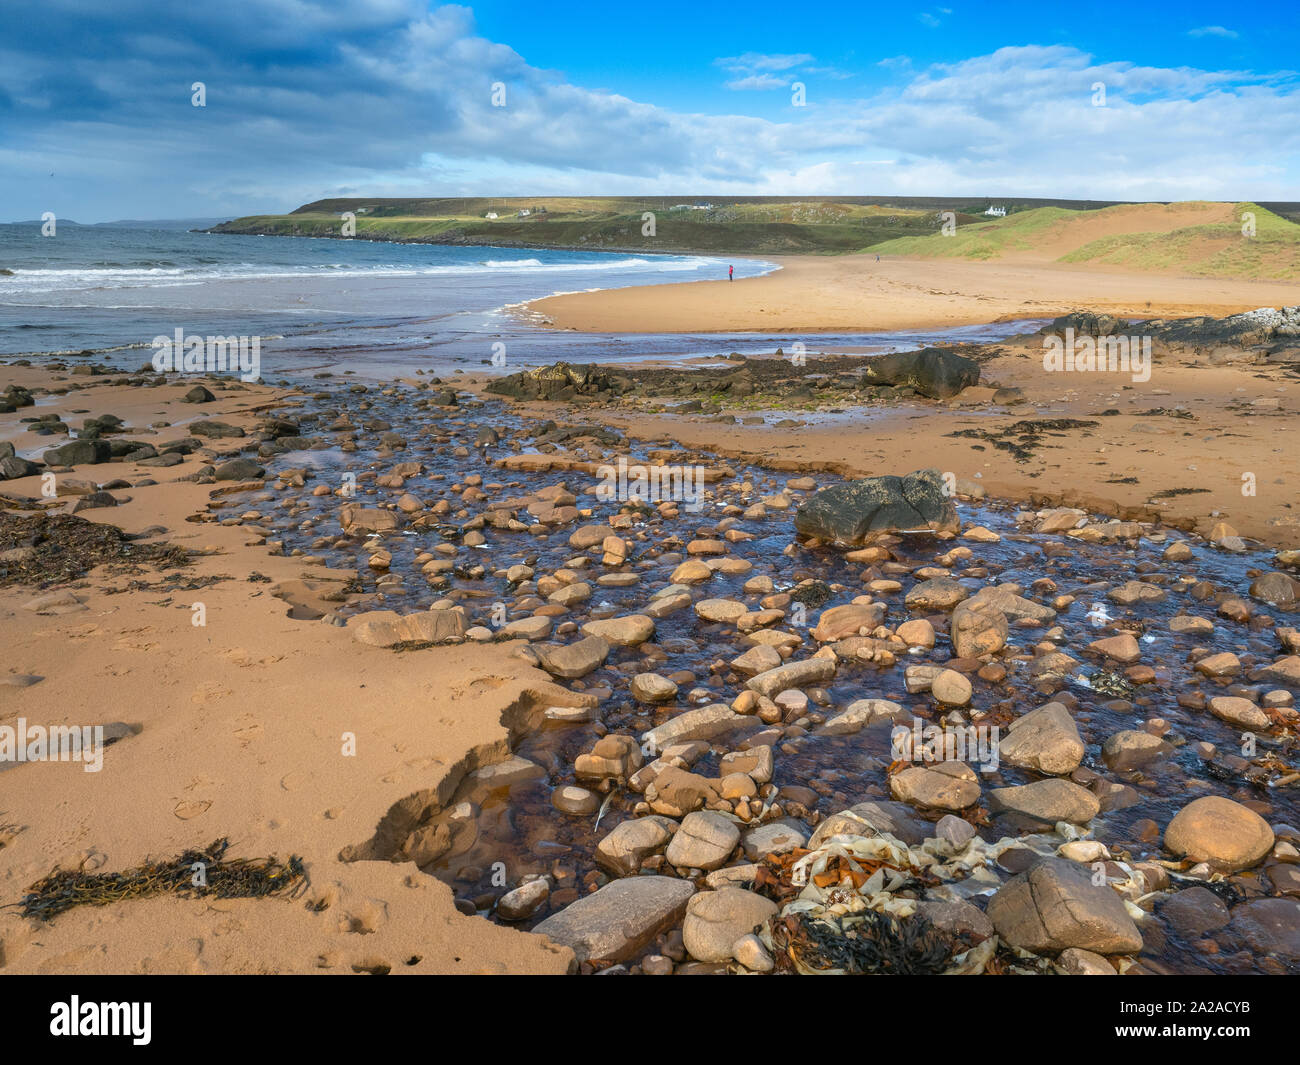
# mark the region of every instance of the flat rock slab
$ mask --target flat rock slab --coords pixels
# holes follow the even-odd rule
[[[990,810],[1013,813],[1049,824],[1064,821],[1076,824],[1086,824],[1100,811],[1099,802],[1092,792],[1067,780],[1052,778],[1022,785],[992,789],[989,793]]]
[[[463,636],[468,627],[468,621],[463,608],[456,607],[422,612],[403,616],[391,611],[373,611],[353,616],[346,627],[359,642],[373,646],[387,648],[406,643],[426,643],[435,644]]]
[[[552,675],[568,679],[577,679],[587,675],[603,664],[611,651],[610,644],[600,635],[591,635],[583,639],[567,645],[539,645],[535,649],[543,668]]]
[[[613,881],[591,894],[584,896],[537,925],[533,931],[573,950],[579,961],[624,961],[634,956],[660,933],[677,924],[685,913],[688,902],[695,892],[693,883],[675,878],[656,876],[637,876]]]
[[[735,713],[728,704],[718,703],[687,711],[644,733],[641,738],[651,751],[662,751],[675,743],[700,739],[711,739],[739,726],[757,728],[761,724],[753,718]]]
[[[1270,954],[1288,962],[1300,961],[1300,901],[1287,898],[1265,898],[1242,903],[1233,909],[1230,930],[1241,938],[1251,949],[1260,954]]]

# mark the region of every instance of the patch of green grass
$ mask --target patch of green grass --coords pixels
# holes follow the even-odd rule
[[[1060,221],[1078,216],[1083,212],[1056,207],[1042,207],[1014,213],[1005,217],[958,227],[950,236],[936,231],[924,236],[909,236],[886,241],[866,249],[868,253],[926,257],[959,258],[986,260],[1009,251],[1033,249],[1048,228]]]
[[[665,252],[804,254],[847,254],[899,232],[927,232],[931,227],[928,214],[896,215],[862,215],[860,220],[832,222],[779,222],[710,220],[702,212],[657,213],[654,236],[644,235],[641,213],[602,216],[590,219],[553,216],[544,221],[515,218],[490,220],[474,217],[430,217],[358,216],[355,220],[355,237],[361,239],[458,244]],[[296,213],[282,216],[252,216],[214,227],[217,232],[341,238],[343,221],[338,215],[323,213]]]
[[[661,252],[781,254],[850,254],[893,237],[931,233],[940,223],[936,211],[838,199],[816,200],[757,198],[716,203],[707,210],[673,209],[691,198],[555,197],[535,199],[368,200],[354,199],[321,200],[286,215],[250,216],[214,227],[214,232],[341,238],[344,211],[355,215],[355,238],[407,242]],[[655,214],[655,235],[643,234],[647,210]],[[974,215],[957,214],[959,224],[974,222]],[[520,219],[517,211],[528,207],[530,216]]]

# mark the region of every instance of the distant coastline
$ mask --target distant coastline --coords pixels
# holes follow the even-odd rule
[[[734,197],[716,201],[689,197],[545,197],[541,198],[327,199],[306,204],[287,214],[245,216],[197,231],[218,234],[342,238],[431,245],[720,256],[878,255],[896,258],[1056,262],[1221,278],[1295,280],[1300,274],[1300,204],[1204,201],[1135,203],[1037,199],[894,197]]]

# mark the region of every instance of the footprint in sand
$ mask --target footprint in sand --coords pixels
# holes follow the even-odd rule
[[[207,800],[181,800],[174,809],[175,816],[182,820],[190,820],[202,815],[210,808],[211,802]]]
[[[233,648],[222,652],[222,657],[233,664],[240,667],[265,666],[279,662],[283,659],[284,655],[272,655],[260,658],[255,657],[252,653],[243,648]]]
[[[206,682],[198,687],[192,695],[190,700],[196,705],[203,705],[213,700],[223,698],[232,694],[232,690],[225,688],[218,684],[211,682]]]

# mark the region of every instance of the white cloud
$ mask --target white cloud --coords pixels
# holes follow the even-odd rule
[[[756,74],[726,82],[725,87],[732,90],[769,90],[787,88],[790,84],[789,78],[781,78],[771,74]]]
[[[1199,37],[1205,37],[1210,36],[1231,39],[1235,39],[1240,36],[1237,32],[1218,25],[1213,25],[1196,28],[1188,31],[1188,36]]]
[[[757,71],[787,70],[813,61],[814,57],[808,54],[771,54],[748,52],[740,56],[719,58],[714,61],[716,65],[737,73]]]

